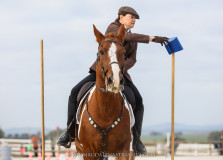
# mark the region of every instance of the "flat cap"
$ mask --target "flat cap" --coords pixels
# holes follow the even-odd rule
[[[139,16],[137,12],[132,8],[128,6],[124,6],[120,8],[118,12],[118,15],[129,14],[131,14],[135,16],[137,20],[138,18],[139,20]]]

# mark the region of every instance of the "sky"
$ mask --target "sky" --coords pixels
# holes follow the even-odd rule
[[[95,60],[98,45],[93,32],[93,23],[103,34],[106,30],[107,26],[117,18],[118,9],[122,6],[132,6],[140,16],[132,30],[133,33],[139,33],[154,36],[178,37],[184,49],[175,55],[175,123],[191,125],[222,125],[223,101],[223,19],[223,0],[159,0],[153,1],[143,0],[137,1],[121,0],[85,0],[81,1],[75,0],[0,0],[0,7],[0,127],[4,129],[16,127],[41,127],[41,97],[40,64],[40,40],[43,39],[44,47],[44,71],[45,93],[45,127],[55,129],[58,125],[61,129],[66,127],[67,113],[67,102],[71,89],[88,74],[88,69]],[[142,96],[145,110],[144,115],[143,127],[171,122],[171,65],[172,61],[165,48],[158,44],[152,42],[148,44],[138,44],[137,63],[129,72],[134,82]]]

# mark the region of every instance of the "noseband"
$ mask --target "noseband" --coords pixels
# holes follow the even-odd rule
[[[102,74],[104,75],[106,87],[107,85],[107,74],[109,67],[113,64],[118,64],[119,66],[119,63],[117,62],[111,62],[107,67],[105,71],[104,68],[101,63],[100,60],[99,54],[97,51],[97,62],[99,62]],[[121,47],[124,47],[123,44],[117,41],[113,40],[108,40],[104,41],[103,40],[100,44],[99,42],[99,47],[97,48],[99,48],[101,44],[105,43],[110,42],[118,43]],[[97,85],[96,88],[97,88],[103,92],[107,92],[107,87],[106,89],[98,87]],[[123,74],[123,70],[122,68],[122,72]]]

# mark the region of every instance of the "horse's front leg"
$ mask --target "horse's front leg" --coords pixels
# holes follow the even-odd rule
[[[131,160],[129,158],[131,157],[128,155],[123,154],[125,155],[121,155],[117,157],[116,156],[116,160]]]
[[[134,151],[130,151],[130,154],[128,159],[131,160],[135,160]]]
[[[99,159],[96,155],[98,154],[94,154],[92,151],[84,149],[82,146],[81,150],[82,149],[81,151],[80,148],[76,147],[77,151],[77,158],[76,156],[75,160],[99,160]]]
[[[100,160],[103,155],[101,154],[103,153],[99,153],[94,149],[90,147],[83,147],[83,159],[86,160]]]
[[[134,158],[135,160],[134,151],[130,151],[132,152],[123,152],[120,154],[118,154],[120,155],[116,157],[116,160],[134,160]]]

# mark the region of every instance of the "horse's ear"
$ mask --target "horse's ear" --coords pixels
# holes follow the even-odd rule
[[[123,23],[119,28],[118,33],[117,35],[121,42],[122,43],[124,43],[125,31],[126,33],[125,28]]]
[[[93,25],[94,33],[96,37],[96,41],[99,43],[100,43],[104,40],[105,36],[99,31],[97,29],[95,26],[96,25]]]

